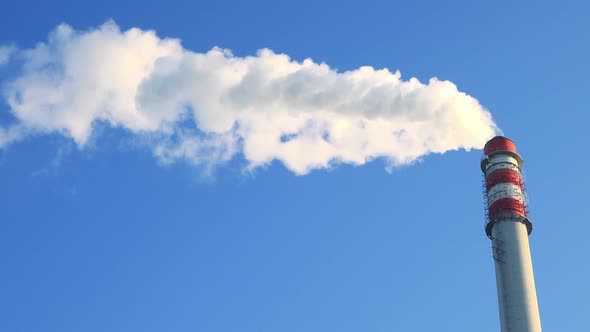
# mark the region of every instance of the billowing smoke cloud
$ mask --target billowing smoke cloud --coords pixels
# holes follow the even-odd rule
[[[263,49],[254,56],[236,57],[227,49],[215,48],[203,54],[183,49],[178,39],[161,39],[152,31],[133,29],[122,32],[114,22],[108,22],[97,29],[77,32],[63,23],[51,33],[47,42],[37,44],[34,48],[16,50],[10,47],[0,48],[0,61],[18,63],[19,75],[3,82],[3,97],[15,119],[13,123],[0,128],[0,147],[31,135],[59,133],[72,138],[81,149],[86,145],[97,122],[124,129],[141,137],[161,161],[168,162],[184,159],[196,165],[215,166],[242,154],[249,170],[278,160],[295,173],[304,174],[314,169],[331,167],[335,163],[363,164],[375,158],[385,158],[389,167],[408,164],[429,153],[443,153],[449,150],[479,148],[497,131],[491,115],[473,98],[457,89],[453,83],[432,78],[426,85],[414,78],[404,81],[399,73],[365,67],[340,73],[326,65],[307,59],[302,62],[293,61],[286,55]]]

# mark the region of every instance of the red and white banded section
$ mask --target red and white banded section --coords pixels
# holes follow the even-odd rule
[[[517,152],[514,144],[510,139],[500,136],[496,136],[485,145],[484,150],[485,155],[482,161],[482,170],[485,174],[487,195],[488,213],[488,221],[486,227],[486,233],[491,237],[491,229],[495,223],[507,219],[516,219],[525,223],[529,232],[533,228],[527,218],[526,203],[526,199],[524,193],[521,172],[522,159]]]

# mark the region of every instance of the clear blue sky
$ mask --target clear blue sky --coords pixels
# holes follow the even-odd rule
[[[384,162],[378,160],[361,167],[341,165],[329,171],[319,170],[297,177],[278,162],[244,175],[239,159],[221,166],[211,178],[185,162],[162,166],[149,151],[119,143],[129,133],[105,126],[92,146],[80,150],[72,140],[58,135],[41,135],[21,141],[0,150],[0,331],[99,332],[137,331],[262,332],[499,331],[499,324],[493,263],[484,229],[480,163],[481,150],[450,152],[425,156],[421,162],[386,173]],[[0,9],[0,43],[32,47],[63,21],[78,29],[90,29],[112,18],[124,30],[134,27],[156,30],[159,36],[181,38],[184,47],[199,53],[220,45],[243,57],[266,47],[300,60],[309,57],[343,71],[367,65],[401,71],[403,78],[416,77],[425,82],[432,76],[451,81],[490,110],[504,134],[513,139],[524,158],[534,230],[530,238],[542,324],[546,331],[586,331],[590,291],[589,230],[585,210],[590,183],[587,133],[590,62],[588,6],[585,2],[560,2],[388,1],[342,2],[286,1],[167,1],[162,4],[107,0],[90,4],[77,1],[10,1]],[[9,107],[1,104],[0,123],[10,122]],[[0,77],[13,74],[10,66],[0,69]]]

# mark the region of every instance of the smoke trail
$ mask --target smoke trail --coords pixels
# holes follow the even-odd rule
[[[10,58],[15,51],[16,51],[16,47],[13,45],[3,45],[5,46],[0,45],[0,66],[2,66],[9,62]]]
[[[361,165],[375,158],[384,158],[390,167],[408,164],[429,153],[443,153],[447,150],[480,148],[497,130],[488,111],[481,107],[477,100],[462,92],[451,82],[432,78],[426,85],[413,78],[403,82],[400,73],[366,67],[339,73],[325,64],[314,63],[310,58],[298,63],[285,55],[262,49],[254,56],[236,57],[228,50],[215,48],[203,54],[183,49],[178,39],[161,39],[152,31],[133,29],[123,32],[111,21],[96,29],[87,31],[76,31],[63,23],[50,34],[48,41],[29,49],[10,50],[19,65],[19,75],[3,83],[3,96],[15,120],[15,125],[0,127],[0,147],[26,136],[57,132],[71,138],[82,148],[86,145],[96,123],[101,122],[125,129],[148,140],[155,156],[166,163],[183,159],[195,164],[215,166],[241,154],[251,169],[279,160],[289,169],[298,174],[340,163]]]

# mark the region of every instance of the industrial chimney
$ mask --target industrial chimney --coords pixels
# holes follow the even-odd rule
[[[497,289],[501,327],[501,332],[541,332],[541,327],[528,238],[532,230],[532,225],[527,216],[527,210],[521,173],[522,159],[517,152],[515,145],[510,139],[498,135],[485,144],[481,167],[485,177],[485,187],[484,191],[487,217],[485,229],[487,235],[492,241],[492,253],[495,265]]]

